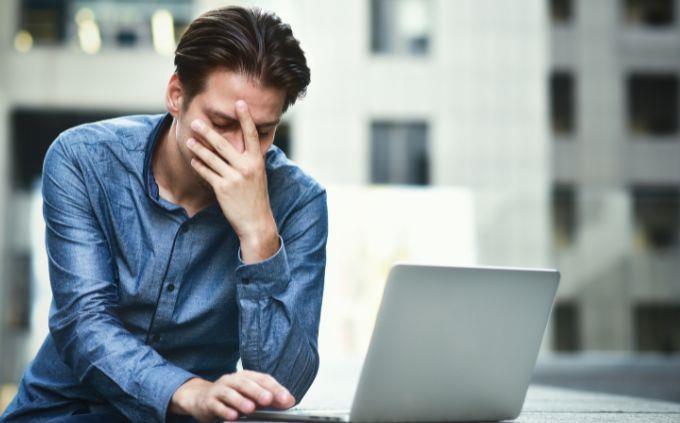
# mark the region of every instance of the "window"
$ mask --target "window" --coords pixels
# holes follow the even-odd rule
[[[571,245],[574,241],[577,228],[577,222],[576,191],[573,186],[569,185],[560,184],[553,187],[552,196],[552,219],[554,242],[557,247],[565,247]]]
[[[65,38],[66,32],[66,12],[67,6],[65,1],[45,0],[22,0],[20,6],[20,17],[19,22],[20,28],[30,34],[34,42],[47,45],[57,44],[62,42]]]
[[[573,10],[573,2],[570,0],[550,0],[550,11],[552,22],[556,24],[562,24],[570,22],[572,20]]]
[[[651,351],[669,353],[675,353],[680,352],[680,304],[642,304],[637,306],[634,311],[634,319],[636,338],[636,349],[639,351]]]
[[[673,24],[675,11],[674,10],[674,0],[624,0],[625,6],[625,15],[628,23],[637,25],[641,25],[653,27],[658,27],[669,26]]]
[[[678,77],[674,74],[640,74],[629,75],[628,82],[628,108],[630,131],[637,135],[645,134],[655,136],[672,135],[678,132]]]
[[[561,301],[555,304],[552,315],[553,331],[553,347],[555,351],[568,352],[577,351],[581,349],[580,338],[580,330],[579,309],[575,301]]]
[[[8,297],[13,300],[6,303],[7,309],[6,314],[9,326],[13,329],[26,330],[30,324],[31,300],[31,285],[30,281],[31,275],[31,257],[28,252],[12,250],[9,253],[11,257],[11,261],[8,266],[11,276],[8,280]]]
[[[636,229],[636,238],[640,246],[645,249],[662,250],[677,246],[680,232],[680,187],[639,186],[632,189],[634,218]]]
[[[20,0],[20,21],[15,43],[19,51],[27,51],[33,43],[37,45],[50,45],[68,43],[74,43],[87,53],[98,53],[102,47],[123,48],[141,46],[152,46],[158,53],[171,55],[179,38],[192,17],[191,0],[160,0],[149,2],[138,0]]]
[[[400,123],[394,122],[374,122],[371,129],[372,142],[371,161],[371,182],[382,184],[396,184],[425,185],[429,184],[429,158],[427,142],[428,132],[427,124],[423,122]]]
[[[371,0],[371,50],[375,53],[382,53],[412,55],[427,55],[430,46],[431,0]]]
[[[575,125],[575,104],[574,79],[571,73],[564,71],[556,71],[552,73],[550,80],[550,105],[552,129],[554,134],[559,135],[565,135],[573,132]]]

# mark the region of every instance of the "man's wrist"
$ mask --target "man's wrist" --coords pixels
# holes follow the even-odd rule
[[[172,397],[168,410],[170,413],[184,415],[190,415],[196,395],[205,387],[212,383],[208,381],[197,377],[195,377],[182,384],[175,392]]]
[[[240,238],[241,257],[243,262],[247,264],[263,261],[273,256],[280,249],[280,238],[275,224],[270,225],[258,234],[248,235]]]

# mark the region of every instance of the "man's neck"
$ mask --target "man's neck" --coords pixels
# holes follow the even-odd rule
[[[153,176],[159,188],[159,196],[173,203],[184,207],[190,216],[215,201],[214,192],[205,186],[198,175],[183,158],[177,144],[176,135],[176,120],[172,120],[170,127],[161,134],[152,154],[152,162]]]

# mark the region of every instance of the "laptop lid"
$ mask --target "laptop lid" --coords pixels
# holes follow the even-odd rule
[[[350,416],[351,422],[446,421],[495,420],[513,419],[520,413],[556,292],[560,275],[556,270],[427,266],[421,265],[397,264],[390,271],[367,354],[362,369]]]

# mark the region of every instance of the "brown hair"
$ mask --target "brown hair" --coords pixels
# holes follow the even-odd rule
[[[289,25],[284,23],[274,14],[255,8],[245,8],[233,6],[209,11],[196,18],[189,26],[181,38],[176,49],[174,63],[176,67],[176,72],[185,92],[185,108],[197,94],[204,89],[206,77],[212,70],[223,69],[238,72],[253,78],[264,86],[285,90],[284,113],[297,99],[303,96],[310,81],[310,71],[307,65],[305,56]]]

